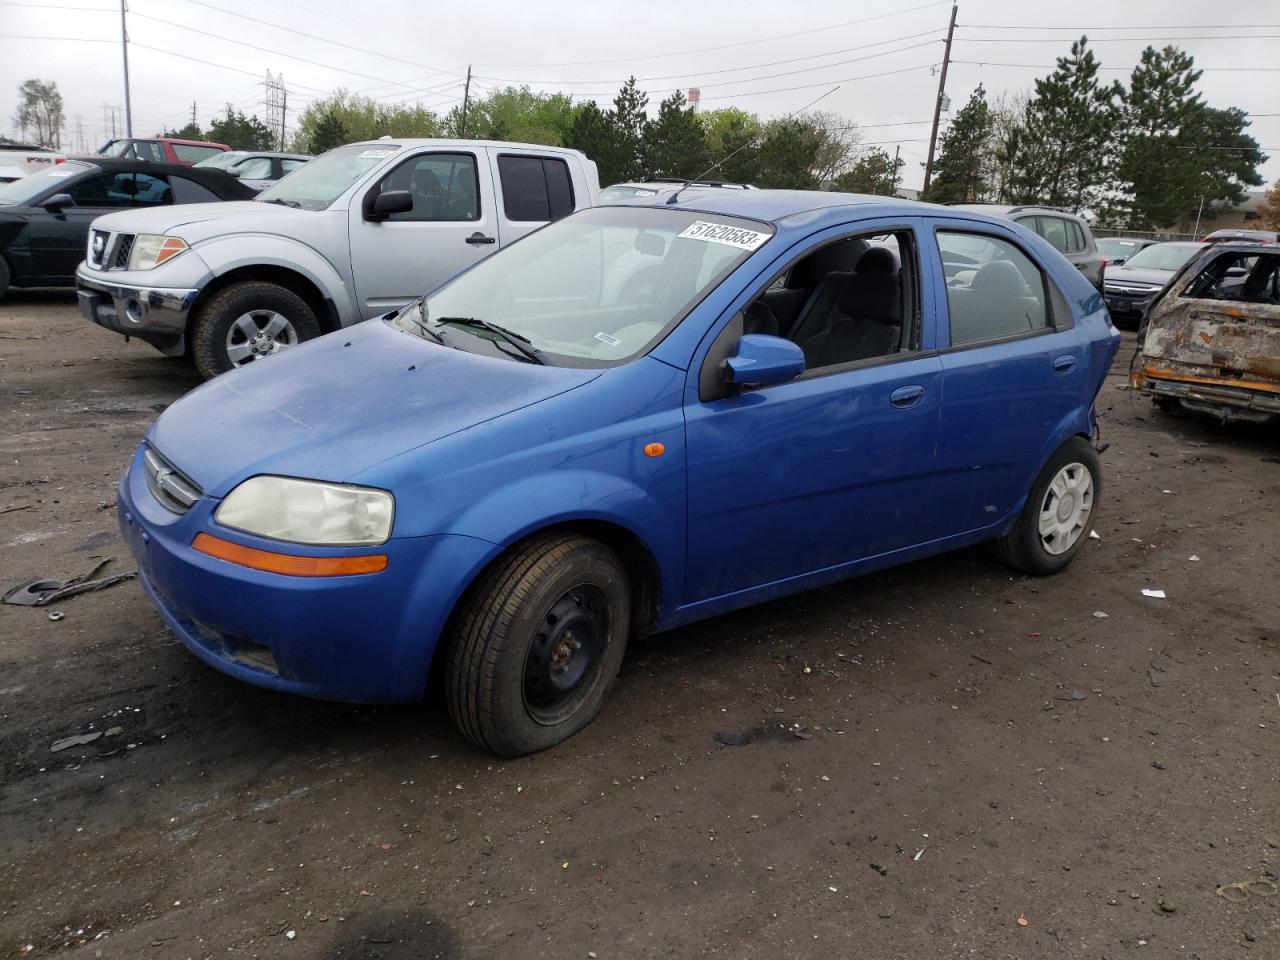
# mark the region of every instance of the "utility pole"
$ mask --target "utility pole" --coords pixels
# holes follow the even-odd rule
[[[76,127],[76,148],[78,152],[87,152],[84,134],[83,119],[81,114],[75,115]]]
[[[197,122],[197,102],[193,100],[191,112],[191,126],[196,128]]]
[[[131,104],[127,46],[128,41],[126,15],[126,0],[121,0],[121,27],[124,85],[125,97],[126,136],[131,139],[133,135],[131,113]]]
[[[900,165],[900,144],[895,146],[894,160],[891,196],[896,197],[897,193]]]
[[[460,138],[465,138],[469,105],[469,91],[471,80],[472,67],[469,63],[467,71],[459,133]]]
[[[281,118],[279,147],[280,151],[285,151],[287,106],[287,88],[285,87],[282,74],[279,79],[281,94]]]
[[[953,3],[945,45],[944,56],[942,63],[938,90],[933,117],[929,149],[927,158],[921,195],[926,199],[930,186],[942,106],[957,14],[958,6]]]

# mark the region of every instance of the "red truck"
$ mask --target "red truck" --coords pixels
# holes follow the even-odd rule
[[[190,166],[217,154],[231,150],[228,145],[219,143],[161,137],[149,138],[127,138],[110,140],[96,152],[100,156],[124,159],[137,159]]]

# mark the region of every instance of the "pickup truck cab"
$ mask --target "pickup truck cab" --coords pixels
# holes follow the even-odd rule
[[[251,201],[210,205],[198,209],[159,209],[108,215],[93,222],[86,259],[77,270],[77,286],[84,318],[130,337],[136,336],[170,355],[191,355],[204,378],[257,361],[303,341],[401,307],[523,235],[574,210],[594,205],[599,191],[597,167],[580,152],[561,148],[486,141],[399,139],[349,144],[317,157]],[[119,249],[145,243],[155,256],[121,258]]]

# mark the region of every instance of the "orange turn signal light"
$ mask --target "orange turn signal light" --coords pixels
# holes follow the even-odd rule
[[[284,554],[240,545],[202,532],[193,539],[192,547],[202,553],[235,564],[266,572],[303,577],[323,577],[367,574],[380,572],[387,567],[388,559],[385,554],[327,557],[315,557]]]
[[[644,454],[649,457],[659,457],[665,453],[665,445],[660,442],[652,442],[645,445],[644,450]]]

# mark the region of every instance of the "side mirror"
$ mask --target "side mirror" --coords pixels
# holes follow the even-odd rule
[[[376,221],[384,220],[394,214],[408,212],[413,209],[414,203],[412,194],[406,190],[394,190],[381,193],[374,197],[372,203],[366,206],[365,219]]]
[[[40,206],[50,212],[55,212],[69,206],[74,206],[75,202],[71,195],[67,193],[58,193],[51,196],[40,203]]]
[[[726,383],[741,386],[765,386],[791,381],[805,370],[805,359],[802,349],[792,341],[779,337],[760,334],[748,334],[740,338],[736,355],[727,358],[723,364],[723,377]]]

